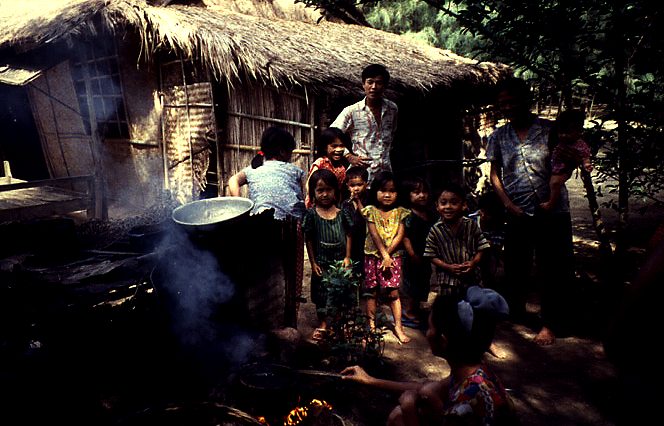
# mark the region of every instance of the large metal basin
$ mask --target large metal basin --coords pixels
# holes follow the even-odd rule
[[[196,231],[201,232],[217,230],[221,226],[226,226],[239,220],[250,212],[255,204],[250,199],[239,197],[217,197],[208,199],[194,201],[175,208],[172,213],[172,218],[174,222],[191,231]]]

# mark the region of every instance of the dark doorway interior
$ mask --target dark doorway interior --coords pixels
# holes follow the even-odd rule
[[[49,179],[49,174],[44,157],[39,137],[30,106],[26,88],[4,85],[0,84],[0,143],[0,161],[9,161],[11,166],[12,174],[16,178],[31,181],[29,180]]]

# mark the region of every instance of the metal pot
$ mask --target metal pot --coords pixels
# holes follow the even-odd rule
[[[222,227],[226,228],[230,225],[236,223],[249,214],[255,205],[250,199],[239,197],[217,197],[208,199],[194,201],[175,208],[172,213],[172,218],[174,222],[191,232],[213,232],[218,230]]]

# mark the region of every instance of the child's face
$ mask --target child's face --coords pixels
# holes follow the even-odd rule
[[[344,150],[345,146],[341,140],[337,138],[331,143],[327,145],[326,154],[328,158],[332,161],[336,162],[340,161],[343,157]]]
[[[315,202],[317,206],[324,207],[328,207],[332,205],[336,202],[336,192],[334,187],[328,185],[321,179],[319,179],[316,184],[315,189]]]
[[[423,208],[427,206],[429,194],[420,184],[417,188],[410,192],[409,197],[410,205],[416,207]]]
[[[462,215],[466,207],[466,201],[453,192],[443,191],[437,201],[436,208],[442,219],[446,222],[456,222]]]
[[[367,182],[358,176],[356,177],[352,177],[347,180],[347,186],[351,197],[354,198],[360,197],[365,194],[367,187]]]
[[[379,206],[386,208],[393,206],[397,200],[397,192],[396,187],[393,181],[387,181],[377,192],[376,196]]]

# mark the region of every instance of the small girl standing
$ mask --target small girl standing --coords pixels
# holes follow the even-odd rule
[[[326,317],[330,307],[328,301],[327,292],[322,283],[321,278],[328,267],[335,261],[343,260],[344,266],[349,267],[351,263],[351,233],[352,221],[348,215],[337,207],[339,196],[338,180],[330,170],[320,169],[313,172],[309,179],[309,196],[314,202],[314,207],[307,210],[304,216],[302,226],[305,236],[306,245],[312,270],[311,283],[311,299],[316,304],[320,326],[314,331],[313,340],[321,340],[327,331],[327,322]]]
[[[404,332],[401,320],[401,305],[399,297],[399,288],[401,283],[402,269],[402,254],[401,247],[405,232],[403,220],[411,214],[409,210],[398,206],[398,197],[397,188],[394,176],[391,172],[379,172],[371,183],[369,200],[371,205],[365,207],[362,212],[367,222],[367,235],[365,243],[365,288],[369,293],[366,303],[366,309],[371,329],[375,327],[376,300],[379,290],[386,290],[394,320],[394,332],[400,343],[407,343],[411,340]]]
[[[430,288],[431,268],[430,262],[423,258],[427,237],[432,226],[435,222],[429,199],[430,191],[427,183],[422,177],[413,177],[402,181],[402,198],[412,214],[406,218],[404,224],[405,228],[404,247],[407,254],[403,264],[403,284],[402,289],[404,326],[418,327],[420,323],[420,304],[427,301]]]
[[[344,150],[350,148],[350,140],[348,136],[338,128],[330,127],[321,133],[317,150],[317,158],[309,169],[309,176],[318,169],[326,169],[332,172],[336,176],[338,183],[338,188],[341,192],[346,176],[346,170],[348,163],[344,156]],[[305,204],[307,208],[313,207],[314,201],[309,195],[309,182],[307,181],[307,187],[306,192],[307,196]],[[337,201],[340,201],[340,196]]]

